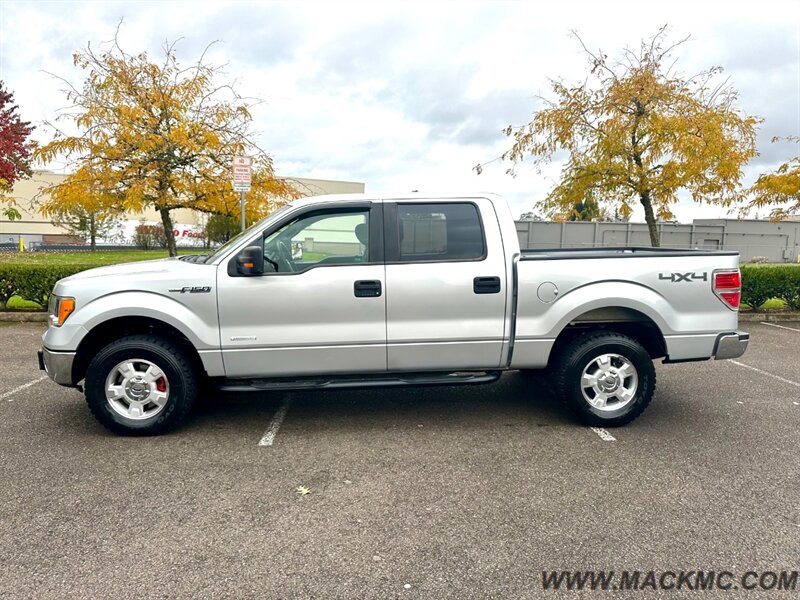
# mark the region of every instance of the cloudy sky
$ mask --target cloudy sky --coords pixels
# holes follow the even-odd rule
[[[679,50],[677,69],[688,74],[719,64],[739,93],[740,110],[764,118],[759,135],[760,156],[746,169],[746,181],[798,153],[796,144],[770,143],[772,136],[800,135],[800,1],[582,2],[305,2],[57,2],[0,0],[0,77],[15,95],[24,118],[39,125],[65,104],[61,85],[48,71],[78,84],[83,77],[70,58],[73,51],[111,39],[121,19],[121,42],[126,51],[158,53],[165,40],[181,39],[177,55],[186,65],[195,60],[209,43],[218,40],[207,55],[212,63],[226,65],[227,78],[237,80],[240,92],[265,100],[253,113],[261,145],[272,154],[280,175],[364,181],[368,191],[494,191],[506,195],[515,214],[528,210],[549,191],[561,168],[557,162],[538,172],[524,163],[515,179],[505,175],[506,165],[494,163],[478,177],[471,167],[498,156],[509,144],[500,129],[528,121],[540,95],[548,96],[548,77],[577,83],[586,74],[586,61],[570,31],[575,29],[591,49],[602,48],[609,56],[670,24],[672,39],[692,36]],[[674,211],[681,221],[725,215],[719,208],[694,205],[687,199]],[[34,136],[41,142],[48,141],[48,131],[40,126]]]

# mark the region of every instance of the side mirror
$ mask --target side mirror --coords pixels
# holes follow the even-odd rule
[[[259,275],[263,274],[263,266],[264,262],[263,249],[261,246],[252,246],[244,248],[236,258],[237,272],[242,275]]]

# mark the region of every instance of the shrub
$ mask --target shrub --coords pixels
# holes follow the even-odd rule
[[[205,229],[205,234],[207,241],[211,244],[223,244],[239,233],[241,230],[240,222],[234,217],[230,215],[220,214],[213,214],[208,217]]]
[[[5,308],[9,299],[15,294],[15,285],[10,277],[0,272],[0,308]]]
[[[58,280],[96,266],[91,264],[53,265],[31,264],[17,263],[19,264],[0,264],[0,307],[5,308],[9,298],[16,295],[46,307],[49,295]]]
[[[778,284],[773,271],[775,267],[768,267],[750,268],[746,265],[741,265],[742,279],[742,302],[756,310],[771,298],[777,297],[778,291]]]
[[[785,301],[791,309],[800,309],[800,267],[792,265],[777,265],[758,267],[746,265],[741,265],[742,277],[742,302],[757,310],[768,300],[772,298],[779,298]]]
[[[150,225],[143,223],[136,226],[133,239],[135,245],[145,250],[153,249],[158,247],[167,248],[167,239],[162,225]]]
[[[796,310],[800,310],[800,267],[778,268],[776,278],[779,282],[779,292],[778,297],[786,303],[790,309]]]
[[[0,308],[5,308],[9,298],[15,295],[38,303],[44,307],[55,284],[58,280],[99,265],[90,263],[56,264],[23,263],[0,263]],[[757,310],[770,298],[781,298],[792,310],[800,310],[800,266],[788,265],[754,266],[742,264],[742,302]]]

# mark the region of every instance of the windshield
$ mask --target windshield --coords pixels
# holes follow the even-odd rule
[[[224,254],[231,248],[268,222],[290,209],[290,205],[287,204],[278,209],[235,236],[218,248],[206,258],[203,262],[207,264],[211,263]]]

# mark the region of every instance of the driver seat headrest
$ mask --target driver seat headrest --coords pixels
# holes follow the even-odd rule
[[[368,245],[368,227],[366,223],[361,223],[356,226],[354,231],[355,235],[360,243],[365,246]]]

